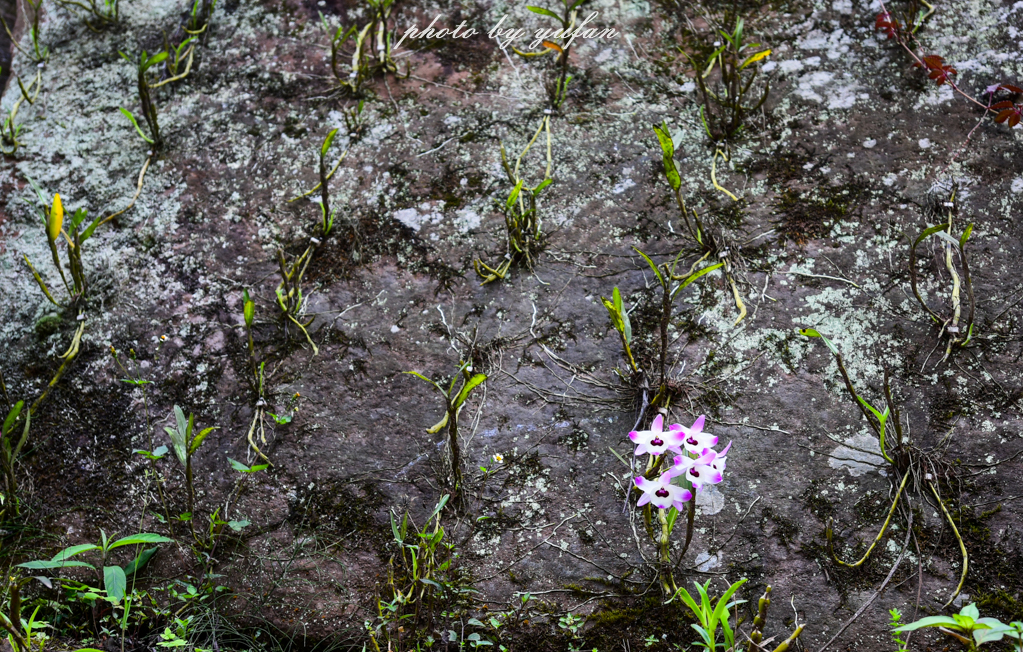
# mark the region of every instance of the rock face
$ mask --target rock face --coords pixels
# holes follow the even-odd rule
[[[392,25],[474,25],[478,36],[404,43],[396,56],[400,73],[371,77],[360,100],[342,92],[331,68],[330,33],[371,17],[361,2],[221,0],[196,44],[188,76],[152,89],[164,146],[154,152],[119,109],[129,109],[146,135],[132,58],[181,41],[188,8],[174,0],[125,1],[117,24],[92,32],[78,11],[44,0],[40,42],[50,51],[44,65],[34,63],[23,9],[15,30],[22,53],[0,38],[0,65],[40,91],[17,111],[20,147],[0,163],[0,364],[7,401],[34,401],[61,374],[31,420],[31,442],[19,465],[26,523],[55,537],[51,549],[18,549],[19,559],[49,558],[62,547],[97,539],[97,530],[170,532],[153,477],[159,471],[171,515],[186,511],[187,483],[173,454],[153,464],[132,451],[164,446],[174,404],[195,415],[196,429],[217,426],[194,455],[195,523],[203,538],[212,514],[236,522],[207,553],[227,596],[217,608],[239,630],[367,644],[367,623],[396,650],[429,636],[449,649],[471,633],[513,649],[669,648],[691,641],[684,608],[662,604],[642,512],[628,505],[630,441],[643,401],[601,300],[618,287],[631,317],[632,349],[650,387],[659,380],[661,288],[636,249],[686,272],[702,255],[673,199],[653,125],[667,125],[684,198],[723,245],[707,262],[727,258],[745,319],[721,268],[680,290],[667,326],[671,423],[708,415],[708,430],[732,445],[723,482],[699,496],[693,542],[674,573],[681,586],[710,579],[717,594],[742,577],[750,606],[769,584],[775,597],[766,632],[783,640],[799,621],[805,649],[818,649],[868,600],[874,601],[830,649],[888,651],[887,609],[937,610],[952,596],[963,567],[959,545],[929,488],[939,489],[971,557],[964,590],[985,614],[1021,620],[1020,475],[1020,213],[1023,191],[1020,133],[915,67],[911,55],[873,28],[879,6],[856,0],[738,3],[750,37],[773,50],[758,65],[770,97],[729,145],[709,145],[691,69],[678,52],[707,56],[727,2],[699,6],[591,0],[582,9],[619,38],[578,40],[570,50],[568,98],[553,112],[543,84],[556,78],[554,55],[525,59],[485,34],[498,23],[535,32],[552,20],[504,1],[399,4]],[[1020,2],[941,3],[916,34],[921,54],[939,53],[957,72],[958,88],[990,105],[989,85],[1022,83]],[[440,512],[450,566],[417,583],[390,526],[410,514],[409,530],[435,531],[434,505],[450,492],[447,429],[427,432],[446,412],[444,397],[411,370],[446,384],[463,362],[487,376],[460,411],[462,502]],[[887,517],[898,480],[826,346],[798,331],[813,328],[833,342],[859,395],[881,407],[886,373],[902,434],[911,444],[913,534],[903,508],[864,567],[849,570],[831,560],[824,529],[832,518],[835,550],[844,560],[861,557]],[[504,207],[513,188],[501,163],[502,144],[511,165],[536,135],[518,170],[528,188],[553,178],[536,202],[544,238],[532,269],[515,265],[504,279],[481,286],[474,260],[497,268],[507,250]],[[94,218],[113,214],[80,248],[90,291],[73,307],[52,259],[35,187]],[[911,288],[910,243],[928,226],[951,219],[956,240],[973,223],[968,242],[969,290],[958,249],[936,235],[917,246],[917,291],[942,321],[952,317],[953,268],[958,276],[962,334],[974,302],[971,340],[945,354],[950,335],[924,311]],[[181,521],[144,578],[148,587],[202,574]],[[305,265],[296,321],[281,313],[279,257]],[[323,238],[318,191],[320,146],[334,128],[340,129],[324,159],[328,171],[344,156],[328,185],[335,230]],[[415,621],[385,622],[395,587],[433,594]],[[80,351],[61,373],[61,358],[84,319]],[[5,119],[22,93],[11,78],[0,103]],[[236,471],[228,457],[249,467],[262,461],[258,449],[273,466],[251,475]],[[47,300],[23,260],[30,259],[60,306]],[[255,304],[250,355],[243,291]]]

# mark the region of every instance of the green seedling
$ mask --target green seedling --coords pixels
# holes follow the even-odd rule
[[[892,637],[893,641],[897,646],[896,652],[909,652],[908,647],[908,639],[902,639],[899,635],[899,630],[902,625],[902,613],[898,608],[889,609],[889,627],[892,628]]]
[[[732,33],[718,28],[717,33],[725,41],[707,58],[699,62],[682,51],[693,66],[696,84],[702,98],[701,117],[707,135],[713,142],[730,141],[743,129],[746,117],[761,109],[769,94],[770,87],[768,83],[758,99],[747,100],[760,68],[759,63],[772,54],[770,49],[757,49],[763,47],[758,43],[747,43],[743,19],[736,16]],[[726,16],[725,22],[731,22],[732,16]]]
[[[85,25],[92,31],[97,33],[110,26],[117,24],[119,20],[119,0],[56,0],[57,4],[67,10],[82,13]]]
[[[429,383],[437,389],[445,400],[445,413],[441,420],[426,431],[430,434],[435,434],[446,427],[448,432],[449,484],[457,501],[461,500],[462,481],[461,452],[458,430],[459,415],[473,389],[485,381],[487,376],[481,373],[474,374],[468,362],[461,364],[458,370],[453,376],[446,389],[440,384],[415,371],[404,372],[413,375]],[[460,377],[463,382],[456,393],[455,387]]]
[[[305,302],[301,286],[304,275],[313,254],[316,243],[312,243],[300,256],[293,259],[289,265],[282,250],[278,250],[278,264],[281,281],[276,289],[276,296],[284,321],[285,337],[288,337],[288,324],[291,323],[301,331],[313,349],[313,354],[318,356],[318,348],[312,339],[307,329],[314,319],[312,316],[303,322],[301,314]]]
[[[319,182],[311,189],[300,195],[289,200],[289,203],[310,195],[320,189],[322,196],[328,195],[325,190],[327,184],[340,167],[347,155],[355,138],[363,130],[363,111],[365,100],[360,100],[352,107],[345,109],[343,113],[349,138],[348,144],[332,168],[326,172],[325,157],[335,136],[336,129],[329,134],[320,151]],[[329,197],[322,197],[321,206],[329,206]],[[327,230],[324,222],[324,226],[321,231]],[[323,215],[328,214],[324,210]]]
[[[155,149],[161,148],[163,144],[159,129],[157,109],[150,92],[164,82],[151,83],[149,79],[149,70],[154,66],[166,60],[170,54],[166,51],[160,52],[150,56],[143,50],[136,61],[131,58],[123,52],[118,52],[124,59],[136,66],[136,79],[142,114],[149,128],[150,136],[145,134],[132,113],[121,106],[120,110],[130,121],[136,129],[140,137]]]
[[[540,195],[551,183],[552,159],[550,125],[550,116],[545,116],[533,137],[519,155],[513,168],[509,163],[503,143],[500,148],[502,165],[512,188],[503,208],[505,215],[507,247],[503,262],[491,267],[478,258],[474,262],[475,268],[484,285],[505,277],[513,265],[525,265],[530,271],[543,244],[542,222],[538,214],[537,200]],[[520,175],[521,162],[542,132],[546,132],[546,156],[547,164],[543,179],[531,188]]]
[[[620,336],[625,354],[633,373],[640,373],[631,350],[632,334],[632,329],[628,311],[625,309],[619,289],[614,287],[611,301],[601,296],[601,300],[608,312],[612,325]]]
[[[153,89],[173,81],[177,81],[183,79],[189,75],[193,63],[197,36],[190,36],[184,39],[177,45],[173,45],[165,31],[164,38],[164,51],[169,55],[164,60],[165,78],[149,87]]]
[[[185,473],[187,496],[188,501],[187,506],[188,512],[194,514],[195,498],[192,457],[215,427],[208,427],[195,434],[194,421],[194,415],[190,413],[187,419],[179,406],[175,405],[173,411],[175,419],[175,427],[164,427],[171,440],[171,448],[182,467]],[[190,518],[189,523],[194,539],[195,535],[194,526]]]
[[[693,643],[709,652],[715,652],[720,648],[730,650],[735,648],[735,638],[733,630],[729,624],[730,610],[746,601],[742,600],[731,601],[732,596],[747,580],[743,579],[730,586],[715,604],[709,597],[708,590],[711,579],[702,585],[694,581],[701,602],[696,602],[686,589],[679,588],[674,597],[681,599],[696,617],[698,622],[690,626],[700,635],[701,640]],[[719,644],[717,629],[721,626],[723,642]]]
[[[150,463],[150,471],[155,480],[160,501],[163,508],[162,521],[169,525],[173,537],[174,531],[171,521],[170,512],[164,491],[165,479],[156,463],[170,451],[166,445],[157,447],[153,435],[153,429],[148,400],[148,385],[153,383],[141,377],[140,366],[137,361],[134,349],[129,349],[128,354],[127,365],[123,363],[115,347],[111,344],[110,351],[116,366],[127,376],[120,381],[137,388],[142,395],[148,440],[149,451],[138,449],[132,452],[146,458]],[[160,352],[158,344],[154,357]]]
[[[363,96],[365,83],[378,74],[394,74],[399,78],[407,78],[411,69],[407,66],[403,77],[393,56],[396,45],[395,32],[387,26],[396,0],[365,0],[370,18],[360,29],[357,24],[345,29],[343,25],[332,31],[321,12],[321,21],[325,32],[330,36],[331,58],[331,69],[341,89],[355,96]],[[353,47],[350,56],[344,49],[350,41]],[[346,67],[341,60],[345,57],[350,57],[350,64]]]
[[[661,127],[653,126],[654,131],[662,151],[662,158],[666,177],[687,230],[695,244],[694,253],[700,257],[691,267],[690,274],[694,271],[698,265],[709,258],[720,260],[725,277],[732,291],[734,301],[739,314],[735,322],[736,326],[745,318],[747,311],[733,274],[733,252],[720,233],[716,236],[707,229],[695,209],[688,208],[681,192],[681,177],[674,162],[675,148],[667,123],[662,123]]]
[[[942,206],[947,212],[947,221],[927,228],[911,242],[909,257],[909,272],[911,285],[914,295],[925,312],[935,324],[940,326],[939,337],[947,340],[946,350],[942,361],[947,360],[953,349],[965,347],[974,337],[975,299],[965,246],[973,231],[973,223],[969,224],[958,238],[952,235],[956,193],[954,188],[946,201],[942,202]],[[917,249],[930,236],[937,237],[944,254],[943,259],[944,266],[952,281],[950,296],[950,310],[944,315],[931,308],[923,298],[918,288]],[[967,313],[963,321],[962,291],[966,291]],[[954,263],[957,257],[962,270],[962,276]]]

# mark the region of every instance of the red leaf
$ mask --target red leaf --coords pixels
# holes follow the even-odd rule
[[[937,55],[929,55],[921,58],[928,68],[932,69],[941,68],[943,64],[943,58]]]
[[[1011,101],[1005,100],[994,104],[990,108],[993,110],[999,111],[1004,109],[1008,109],[1014,106],[1014,105]]]
[[[1007,90],[1015,94],[1023,94],[1023,88],[1018,87],[1013,85],[1004,84],[999,86],[999,88]]]
[[[1015,127],[1021,120],[1021,116],[1019,112],[1015,112],[1010,118],[1008,122],[1009,127]]]
[[[995,118],[996,123],[1002,123],[1006,121],[1013,113],[1012,109],[1007,109],[1000,112]]]

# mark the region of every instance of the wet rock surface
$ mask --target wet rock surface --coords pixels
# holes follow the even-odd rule
[[[361,647],[396,559],[391,513],[424,524],[445,492],[445,434],[427,432],[446,412],[438,391],[405,371],[448,380],[463,361],[487,377],[460,415],[465,505],[441,519],[456,554],[445,582],[476,593],[446,594],[454,617],[423,625],[437,633],[514,608],[525,592],[534,596],[529,619],[508,618],[502,642],[513,649],[565,649],[574,642],[558,621],[565,612],[590,616],[579,639],[588,647],[637,649],[651,635],[657,650],[691,642],[688,621],[660,600],[641,512],[623,508],[632,481],[629,440],[641,403],[601,299],[618,287],[631,314],[636,359],[649,371],[658,364],[660,288],[633,246],[662,263],[685,248],[684,269],[698,259],[673,200],[651,125],[668,124],[687,202],[729,244],[737,287],[748,313],[742,322],[725,276],[714,271],[680,291],[668,331],[673,423],[708,415],[708,429],[732,445],[724,481],[699,496],[694,539],[676,574],[680,582],[750,580],[742,596],[753,604],[768,583],[775,599],[766,633],[787,636],[798,617],[805,649],[818,649],[875,593],[901,558],[885,590],[829,649],[890,650],[886,609],[935,614],[956,589],[962,562],[958,544],[923,484],[912,495],[918,546],[902,554],[906,521],[898,519],[867,563],[853,570],[832,561],[824,534],[830,520],[842,559],[860,557],[885,521],[895,488],[876,441],[825,345],[798,332],[813,327],[834,342],[859,393],[880,406],[886,368],[906,436],[949,468],[942,487],[972,560],[963,591],[990,615],[1020,620],[1021,413],[1019,273],[1023,179],[1019,132],[926,78],[903,50],[872,28],[879,6],[855,0],[777,2],[745,8],[747,30],[773,51],[763,68],[770,98],[722,159],[707,142],[693,81],[677,49],[706,50],[724,8],[593,0],[584,6],[625,36],[574,47],[570,96],[550,120],[554,182],[538,200],[546,241],[533,269],[515,268],[505,280],[481,286],[472,261],[500,261],[506,245],[503,205],[511,189],[499,162],[501,142],[514,159],[545,117],[544,61],[527,60],[485,38],[416,45],[398,58],[411,77],[377,77],[368,85],[363,129],[350,135],[342,113],[358,104],[337,90],[320,13],[331,28],[366,18],[355,2],[220,2],[188,77],[154,91],[166,147],[152,156],[118,108],[140,113],[133,69],[117,52],[158,51],[186,8],[169,0],[138,0],[122,5],[120,25],[94,34],[70,11],[46,5],[42,35],[50,50],[37,100],[20,108],[21,148],[0,163],[0,366],[11,400],[36,400],[53,377],[79,323],[76,311],[47,302],[22,259],[26,254],[55,293],[67,297],[52,263],[33,185],[94,217],[127,207],[147,166],[138,200],[82,246],[90,290],[80,353],[33,417],[31,443],[22,464],[27,522],[48,538],[38,558],[106,532],[165,531],[146,460],[132,452],[163,443],[175,404],[215,430],[195,456],[198,513],[203,519],[230,498],[230,518],[252,522],[216,550],[214,569],[236,596],[225,607],[240,624],[266,623],[313,640],[335,637]],[[979,98],[990,84],[1022,82],[1020,2],[940,2],[916,38],[959,69],[958,86]],[[955,234],[974,224],[967,248],[975,306],[972,340],[951,352],[910,288],[909,242],[952,210]],[[303,312],[318,354],[279,310],[277,252],[298,257],[316,233],[320,207],[302,194],[315,186],[322,138],[340,128],[328,162],[348,151],[329,187],[340,230],[317,248],[305,272]],[[517,4],[406,3],[398,22],[494,25],[501,18],[536,29],[539,17]],[[948,314],[951,283],[939,237],[919,246],[919,290],[929,304]],[[185,543],[163,549],[148,572],[153,582],[196,570]],[[265,376],[262,406],[254,383],[243,314],[243,289],[255,299],[254,347]],[[171,456],[161,463],[173,512],[185,511],[184,478]],[[273,466],[240,482],[227,459],[258,463],[250,436]],[[542,180],[546,161],[542,138],[522,162],[529,184]],[[149,384],[143,389],[123,383],[110,346]],[[13,68],[26,82],[36,74],[36,63],[15,52]],[[21,92],[9,81],[0,106],[6,115]],[[280,424],[260,410],[283,414],[297,404],[292,421]]]

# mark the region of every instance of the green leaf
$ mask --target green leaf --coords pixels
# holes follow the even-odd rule
[[[174,540],[154,533],[139,533],[141,534],[131,535],[118,540],[107,547],[107,550],[112,550],[116,548],[129,545],[146,544],[173,543]]]
[[[959,242],[960,248],[964,247],[972,232],[974,225],[973,223],[970,223],[962,235]]]
[[[917,245],[927,237],[937,232],[946,230],[949,226],[946,224],[939,224],[930,227],[926,229],[919,235],[914,243],[914,247]]]
[[[247,327],[251,328],[254,320],[254,311],[255,307],[253,302],[250,297],[247,288],[243,292],[243,298],[244,306],[243,310],[244,318]]]
[[[244,528],[251,524],[249,520],[230,520],[227,524],[233,531],[238,532]]]
[[[893,631],[900,632],[912,631],[927,627],[953,627],[958,628],[959,624],[953,617],[947,616],[929,616],[912,623],[895,628]]]
[[[131,576],[148,563],[159,549],[156,547],[141,550],[141,552],[124,568],[125,576]]]
[[[440,500],[434,509],[430,516],[426,521],[427,523],[440,513],[450,498],[450,494],[445,494]]]
[[[8,436],[13,429],[14,424],[20,413],[24,405],[24,400],[19,400],[9,412],[2,426],[2,432],[4,436]]]
[[[118,566],[109,566],[104,568],[104,587],[109,598],[115,602],[119,602],[124,599],[127,583],[124,570]]]
[[[506,208],[510,210],[519,196],[521,189],[523,185],[523,181],[520,179],[510,194],[507,200],[506,204]]]
[[[189,446],[188,453],[190,457],[193,454],[198,450],[209,433],[216,429],[216,427],[208,427],[200,432],[192,441]]]
[[[146,135],[142,130],[131,112],[120,106],[120,111],[127,117],[135,128],[142,139],[149,144],[154,144],[155,141]]]
[[[662,286],[665,286],[666,284],[664,279],[657,267],[649,257],[644,253],[634,246],[633,248],[648,264],[655,274]]]
[[[615,310],[621,315],[624,311],[623,303],[620,292],[617,286],[613,288],[612,299]]]
[[[467,398],[471,390],[486,380],[487,376],[481,373],[475,375],[466,382],[456,398],[455,403],[456,407],[461,406]]]
[[[678,191],[681,185],[681,179],[674,162],[674,145],[668,128],[666,122],[663,122],[661,127],[654,126],[653,128],[660,144],[662,151],[662,155],[666,178],[674,191]]]
[[[69,547],[56,554],[51,560],[55,562],[60,562],[82,553],[100,549],[100,547],[94,544],[81,544]]]
[[[18,567],[33,570],[42,570],[66,568],[81,567],[95,569],[92,565],[84,562],[71,560],[55,561],[36,560],[16,565]]]
[[[810,328],[799,329],[800,334],[809,337],[819,337],[833,354],[837,356],[840,355],[836,347],[824,336],[814,329]]]
[[[531,191],[533,196],[536,197],[548,186],[553,183],[553,179],[547,178],[542,181],[536,188]]]
[[[269,467],[269,464],[259,464],[249,467],[242,463],[229,457],[228,460],[233,469],[242,473],[247,473],[249,474],[261,471]]]
[[[683,289],[696,280],[705,275],[723,266],[723,261],[718,263],[705,267],[690,275],[675,288],[671,295],[672,299]]]
[[[448,394],[439,384],[416,371],[407,371],[402,373],[413,375],[433,385],[447,398]]]
[[[338,131],[338,127],[329,132],[325,139],[321,148],[321,156],[326,156],[327,152],[329,149]]]
[[[558,15],[550,10],[542,7],[534,6],[527,6],[526,8],[531,11],[538,14],[547,16],[551,17],[560,22],[562,21],[562,18]]]

